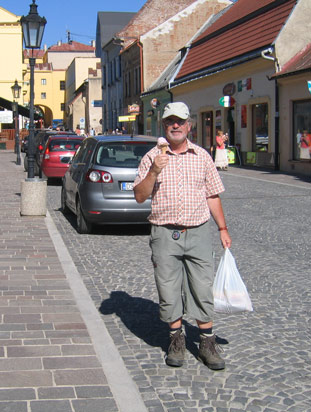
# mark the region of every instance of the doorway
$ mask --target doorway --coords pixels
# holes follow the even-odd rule
[[[206,149],[210,150],[212,145],[213,145],[213,113],[212,111],[202,112],[202,147]]]

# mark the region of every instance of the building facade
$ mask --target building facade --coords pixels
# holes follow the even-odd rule
[[[198,143],[208,150],[213,148],[218,129],[229,133],[229,147],[235,162],[246,166],[269,167],[276,169],[285,169],[283,156],[285,140],[281,132],[284,128],[280,115],[280,95],[279,84],[271,76],[280,71],[286,60],[294,55],[298,49],[310,42],[310,32],[301,29],[308,25],[308,0],[267,0],[260,2],[253,0],[240,0],[235,3],[215,22],[208,27],[191,45],[170,89],[174,101],[181,100],[189,104],[194,122],[194,136]],[[289,38],[295,38],[295,42],[290,42]],[[284,92],[281,96],[283,100]]]

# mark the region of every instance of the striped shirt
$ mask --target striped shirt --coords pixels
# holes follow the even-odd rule
[[[207,202],[207,198],[224,192],[224,187],[212,159],[205,149],[198,146],[187,140],[188,148],[184,153],[176,154],[168,150],[169,160],[167,165],[157,177],[152,194],[152,208],[151,213],[148,218],[151,223],[157,225],[197,226],[204,223],[210,219],[210,211]],[[156,145],[142,159],[138,171],[138,175],[135,180],[134,186],[138,185],[146,177],[155,158],[161,151]]]

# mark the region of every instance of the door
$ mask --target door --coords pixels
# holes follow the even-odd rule
[[[202,147],[209,150],[210,152],[211,147],[213,144],[213,113],[212,111],[202,112]]]

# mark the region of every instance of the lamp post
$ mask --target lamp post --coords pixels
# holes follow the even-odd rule
[[[14,84],[11,88],[13,96],[12,109],[14,118],[15,136],[15,152],[17,156],[16,165],[21,165],[20,149],[19,138],[19,118],[18,107],[18,103],[17,101],[20,97],[21,86],[19,86],[17,81],[16,79]]]
[[[30,68],[30,101],[29,110],[30,114],[28,146],[28,178],[21,182],[21,216],[29,216],[34,215],[39,216],[46,215],[47,209],[46,203],[47,193],[47,181],[45,180],[34,177],[35,156],[34,137],[34,75],[35,59],[33,56],[33,50],[40,48],[46,22],[46,18],[38,16],[37,7],[34,0],[30,7],[30,12],[26,17],[22,16],[21,21],[25,48],[28,48],[32,50],[32,56],[29,60]]]
[[[22,16],[21,21],[25,48],[32,49],[32,56],[29,60],[30,68],[30,117],[29,127],[28,150],[28,178],[34,178],[35,153],[34,140],[34,75],[35,59],[33,56],[33,49],[40,49],[45,26],[47,22],[45,18],[38,15],[37,6],[34,0],[30,7],[30,13],[26,16]]]

